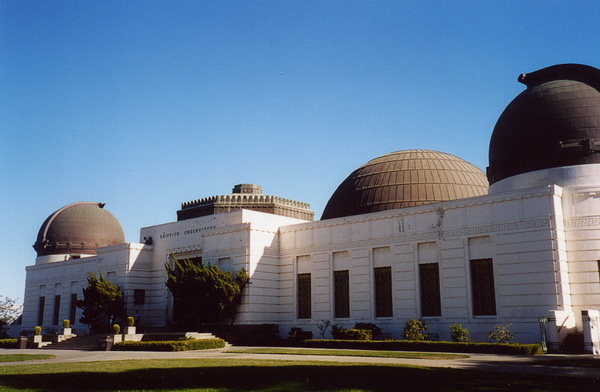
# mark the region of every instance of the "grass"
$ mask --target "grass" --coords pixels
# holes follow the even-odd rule
[[[15,362],[35,360],[49,359],[55,357],[55,355],[43,354],[0,354],[0,362]]]
[[[172,359],[42,364],[33,364],[25,366],[0,366],[0,391],[138,391],[143,390],[180,391],[184,390],[225,392],[232,391],[425,391],[449,392],[454,391],[509,391],[513,392],[530,391],[567,391],[598,390],[600,381],[591,379],[497,373],[479,371],[392,365],[305,361],[226,359],[206,359]]]
[[[399,358],[414,359],[426,359],[437,360],[452,359],[469,358],[469,355],[461,354],[430,353],[420,352],[406,352],[388,351],[366,350],[346,350],[324,349],[310,349],[276,348],[255,348],[251,349],[234,349],[228,350],[225,352],[234,353],[259,354],[299,355],[343,356],[366,357]]]
[[[546,366],[565,367],[570,367],[593,368],[600,368],[600,358],[570,358],[566,359],[558,358],[560,359],[552,358],[545,358],[539,362]]]

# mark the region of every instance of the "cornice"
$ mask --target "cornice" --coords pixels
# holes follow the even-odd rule
[[[477,236],[499,232],[520,230],[550,226],[550,219],[538,219],[534,220],[509,222],[491,225],[432,231],[402,235],[397,235],[336,243],[318,245],[296,248],[281,249],[279,253],[282,257],[288,255],[341,250],[364,247],[382,246],[386,245],[454,238],[452,237]]]

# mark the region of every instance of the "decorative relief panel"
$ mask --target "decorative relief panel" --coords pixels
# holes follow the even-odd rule
[[[591,217],[565,219],[565,223],[566,227],[596,227],[600,226],[600,217],[598,216],[589,216]]]

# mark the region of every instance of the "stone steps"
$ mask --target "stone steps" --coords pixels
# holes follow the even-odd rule
[[[43,349],[71,350],[77,350],[92,351],[101,349],[101,344],[102,338],[107,335],[97,334],[88,334],[86,335],[77,335],[73,337],[66,340],[58,341],[54,341],[49,344],[44,346]]]

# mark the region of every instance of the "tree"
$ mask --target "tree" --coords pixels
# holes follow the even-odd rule
[[[17,318],[22,310],[22,306],[15,304],[16,300],[5,296],[0,295],[0,326],[4,325],[8,325],[14,322]]]
[[[83,289],[83,299],[77,301],[76,305],[83,310],[83,314],[79,321],[84,324],[89,325],[93,332],[104,332],[109,329],[112,321],[113,323],[118,319],[124,319],[125,315],[125,307],[124,296],[120,288],[103,277],[101,272],[97,278],[93,273],[88,273],[88,286]]]
[[[173,295],[174,301],[174,319],[183,322],[186,327],[193,327],[198,322],[208,322],[213,323],[218,322],[225,318],[234,321],[235,311],[241,300],[241,293],[249,278],[248,274],[243,269],[235,274],[227,271],[223,271],[217,266],[205,266],[188,259],[180,260],[175,259],[173,269],[166,263],[167,278],[166,285]]]

